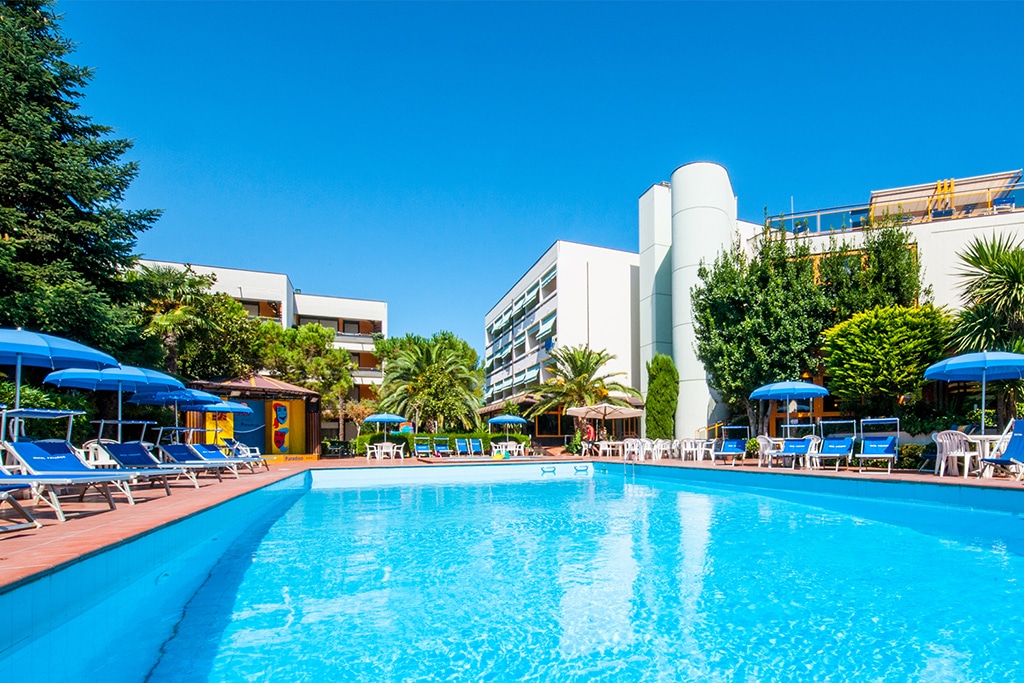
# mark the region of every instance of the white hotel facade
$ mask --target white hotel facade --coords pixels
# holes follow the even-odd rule
[[[701,262],[712,263],[718,254],[737,240],[751,253],[763,226],[738,219],[737,202],[726,168],[713,163],[697,162],[678,167],[667,181],[655,183],[640,196],[638,204],[639,252],[635,254],[557,241],[486,315],[486,396],[489,403],[520,395],[524,386],[545,376],[544,362],[552,346],[587,344],[595,349],[606,348],[618,357],[610,370],[627,372],[629,382],[646,394],[646,365],[656,352],[672,356],[680,374],[676,437],[696,436],[706,427],[729,417],[726,410],[711,390],[702,364],[698,359],[690,296]],[[967,178],[951,179],[872,192],[863,204],[786,214],[781,217],[793,240],[806,240],[813,251],[822,251],[833,237],[856,247],[869,220],[887,214],[902,214],[915,242],[923,273],[922,284],[931,289],[933,303],[954,310],[960,306],[957,274],[958,255],[972,239],[1003,235],[1019,240],[1024,238],[1024,186],[1020,170]],[[610,252],[608,266],[596,266],[589,255]]]
[[[640,377],[639,338],[639,257],[635,253],[557,240],[485,315],[485,403],[496,408],[508,400],[521,398],[529,385],[549,378],[544,366],[552,348],[585,345],[595,349],[605,349],[616,357],[607,366],[607,372],[622,373],[617,379],[625,384],[639,388]]]

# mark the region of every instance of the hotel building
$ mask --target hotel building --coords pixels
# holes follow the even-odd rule
[[[214,275],[216,279],[212,291],[225,293],[240,302],[249,315],[274,320],[286,328],[315,323],[335,332],[334,347],[350,352],[355,368],[351,373],[355,384],[349,396],[355,400],[374,397],[373,386],[381,384],[382,378],[378,360],[374,353],[374,334],[387,335],[387,302],[381,301],[306,294],[295,288],[287,274],[190,264],[193,271],[201,275]],[[150,260],[141,260],[140,264],[150,267],[160,266],[185,269],[186,263]],[[324,433],[337,433],[339,427],[336,422],[323,422]],[[347,425],[346,437],[355,435],[354,425]]]
[[[640,377],[638,292],[640,285],[638,255],[634,253],[558,240],[539,258],[485,316],[485,415],[499,412],[506,401],[521,402],[529,386],[549,377],[544,365],[553,347],[585,346],[595,349],[603,349],[616,356],[605,369],[610,373],[621,373],[616,380],[639,389]],[[538,436],[561,436],[563,431],[557,423],[545,428],[543,421],[537,421]]]
[[[697,358],[690,292],[698,282],[697,271],[701,262],[712,263],[720,252],[738,239],[750,252],[763,226],[737,219],[737,201],[727,171],[717,164],[700,162],[681,166],[672,173],[670,181],[654,184],[639,199],[640,332],[640,368],[644,367],[657,351],[673,357],[680,376],[676,429],[677,437],[692,436],[729,415],[709,387],[703,365]],[[916,244],[922,271],[922,285],[931,288],[934,304],[955,309],[960,304],[957,274],[958,255],[971,240],[1003,234],[1018,239],[1024,235],[1024,190],[1020,170],[974,177],[947,180],[871,192],[867,203],[782,215],[781,220],[793,240],[807,240],[812,251],[821,251],[833,236],[855,247],[870,219],[887,214],[901,215]],[[641,390],[646,392],[646,377],[641,375]]]

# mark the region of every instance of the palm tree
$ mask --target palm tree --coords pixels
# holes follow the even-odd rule
[[[994,350],[1024,352],[1024,243],[999,234],[988,239],[976,238],[958,255],[963,264],[960,270],[963,309],[957,314],[951,338],[952,346],[959,352]],[[1000,424],[1004,424],[1016,414],[1016,397],[1023,387],[1020,382],[1006,383],[1004,390],[997,393],[997,416]]]
[[[629,396],[640,397],[639,391],[611,379],[623,373],[600,374],[605,365],[616,357],[605,350],[593,350],[586,346],[556,348],[551,352],[546,369],[552,376],[544,382],[531,386],[529,390],[537,401],[528,412],[528,416],[535,417],[554,410],[604,403],[626,406],[630,405],[626,399],[610,395],[615,392]],[[582,432],[586,421],[578,416],[575,420],[576,431]]]
[[[957,317],[952,339],[954,347],[959,351],[1004,350],[1024,350],[1024,244],[1000,234],[987,240],[976,238],[959,256],[963,264],[959,274],[963,278],[962,291],[963,310]]]
[[[143,291],[142,313],[148,321],[143,334],[159,338],[166,352],[165,369],[175,375],[178,371],[179,339],[182,334],[198,327],[207,326],[216,330],[215,322],[205,319],[197,312],[196,303],[199,298],[209,294],[209,289],[215,278],[208,275],[198,275],[188,266],[183,270],[162,266],[142,266],[138,272],[132,271],[131,281],[138,283]]]
[[[444,430],[446,423],[457,423],[468,429],[475,427],[479,420],[477,410],[481,405],[480,376],[479,368],[472,366],[470,359],[448,344],[440,343],[435,339],[410,344],[400,349],[386,365],[379,395],[379,406],[383,410],[411,417],[418,426],[425,423],[427,431]]]

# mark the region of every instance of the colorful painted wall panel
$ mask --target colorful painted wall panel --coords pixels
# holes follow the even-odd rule
[[[276,454],[302,454],[305,449],[305,406],[303,400],[274,400],[267,402],[267,420],[268,436],[267,453]]]

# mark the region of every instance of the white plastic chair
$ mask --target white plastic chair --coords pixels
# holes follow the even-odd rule
[[[947,468],[952,476],[959,476],[958,458],[965,458],[965,475],[971,471],[970,462],[976,454],[971,448],[971,444],[966,435],[960,431],[952,430],[947,430],[938,433],[934,438],[937,445],[936,472],[940,477],[944,476]]]

